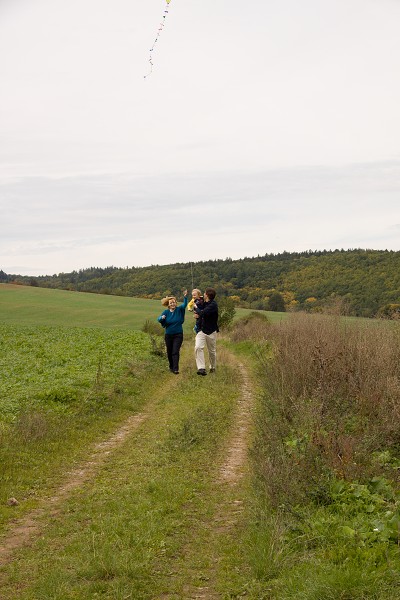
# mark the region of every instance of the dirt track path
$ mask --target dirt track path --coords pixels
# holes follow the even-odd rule
[[[251,388],[250,378],[246,368],[242,363],[238,362],[237,366],[241,374],[242,381],[237,413],[234,427],[227,455],[226,462],[222,465],[220,473],[220,482],[234,485],[238,483],[244,474],[247,463],[248,439],[249,439],[251,420],[251,415],[253,404],[253,396]]]
[[[39,536],[49,522],[60,514],[64,504],[71,494],[93,478],[110,455],[147,420],[153,409],[154,400],[149,403],[144,411],[131,417],[109,438],[95,445],[86,461],[68,473],[65,481],[52,497],[44,498],[36,509],[11,525],[10,529],[0,541],[0,567],[10,563],[22,548],[30,545]],[[240,484],[248,468],[247,454],[251,429],[251,417],[253,402],[250,378],[246,368],[230,353],[225,350],[221,353],[240,372],[241,380],[239,397],[234,421],[224,459],[218,470],[214,484],[221,492],[223,499],[211,521],[202,525],[209,530],[212,539],[227,535],[234,527],[243,511],[244,499]],[[206,585],[199,587],[188,583],[183,592],[183,598],[215,599],[219,597],[216,591],[218,556],[214,560],[206,579]],[[173,378],[167,386],[172,390],[178,379]],[[193,582],[197,579],[194,572]]]
[[[95,445],[94,449],[90,457],[77,468],[68,473],[68,477],[64,483],[57,491],[54,496],[43,499],[38,507],[13,524],[5,536],[0,541],[0,566],[11,561],[14,553],[19,549],[28,544],[34,538],[38,536],[45,522],[54,518],[58,515],[61,506],[68,496],[75,490],[91,479],[107,458],[126,438],[134,432],[147,417],[147,413],[139,413],[129,418],[110,438]]]
[[[55,518],[59,514],[65,500],[76,490],[92,479],[107,459],[109,455],[113,452],[146,421],[157,399],[150,399],[145,411],[131,416],[108,438],[94,445],[88,458],[75,468],[67,473],[65,481],[52,496],[41,499],[37,508],[11,523],[7,532],[0,539],[0,568],[13,560],[14,554],[39,536],[46,523]],[[163,391],[173,388],[177,381],[170,379],[168,384],[163,386]]]
[[[245,366],[230,354],[230,359],[234,361],[241,375],[241,384],[235,419],[228,446],[225,460],[219,469],[215,485],[220,487],[224,501],[220,505],[218,510],[214,515],[212,521],[204,525],[209,529],[210,537],[226,536],[233,531],[243,512],[245,499],[245,494],[239,485],[249,469],[248,458],[249,443],[252,427],[253,395],[250,376]],[[216,590],[216,585],[219,557],[215,556],[211,569],[207,576],[207,583],[200,587],[186,586],[184,599],[218,600],[220,597]]]

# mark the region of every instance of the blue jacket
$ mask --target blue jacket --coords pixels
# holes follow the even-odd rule
[[[171,312],[169,309],[164,310],[163,312],[157,319],[165,329],[165,334],[174,334],[183,333],[183,329],[182,327],[185,317],[185,310],[188,303],[188,299],[186,295],[182,304],[176,307],[174,311]],[[164,314],[166,318],[162,320]]]

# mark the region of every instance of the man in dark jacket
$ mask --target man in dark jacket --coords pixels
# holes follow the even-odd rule
[[[204,308],[194,315],[200,323],[200,330],[197,334],[195,340],[195,355],[198,375],[206,376],[204,349],[206,345],[209,355],[210,373],[215,372],[216,364],[216,338],[218,330],[218,306],[214,298],[216,294],[215,289],[211,288],[207,288],[204,293]]]

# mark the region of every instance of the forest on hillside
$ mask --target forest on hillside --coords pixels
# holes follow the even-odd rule
[[[49,276],[31,277],[7,274],[0,270],[0,281],[85,292],[158,299],[168,294],[180,294],[184,288],[197,287],[203,290],[208,286],[214,287],[219,297],[231,297],[238,306],[255,309],[274,310],[305,310],[311,312],[321,311],[334,304],[341,304],[343,311],[350,315],[368,317],[382,316],[395,317],[400,316],[400,251],[354,250],[308,251],[297,253],[287,252],[234,260],[230,258],[144,267],[120,268],[113,266],[102,268],[93,267],[76,271]]]

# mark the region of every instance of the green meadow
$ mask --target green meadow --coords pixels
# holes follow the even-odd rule
[[[162,308],[159,301],[4,285],[0,285],[0,600],[183,599],[198,597],[262,600],[397,600],[400,596],[400,501],[399,480],[400,332],[398,323],[339,318],[331,315],[283,314],[238,310],[233,328],[219,337],[217,373],[199,378],[194,365],[192,319],[187,315],[179,378],[169,373],[164,356],[156,353],[152,339],[163,340],[142,330],[146,321],[154,322]],[[243,478],[230,487],[215,482],[226,457],[235,453],[231,435],[238,423],[238,408],[245,399],[241,369],[245,370],[254,399],[248,443],[250,451]],[[54,508],[48,504],[75,469],[78,473],[93,451],[131,419],[142,415],[142,424],[107,456],[94,474]],[[19,520],[34,514],[39,509],[41,528],[29,543],[15,549],[15,559],[2,565],[2,549]],[[18,504],[9,506],[9,498],[17,498]]]
[[[116,328],[139,330],[146,319],[156,318],[161,313],[161,306],[159,301],[113,296],[83,293],[15,285],[0,284],[0,322],[5,323],[31,325],[51,325],[85,327]]]
[[[104,389],[110,389],[115,379],[122,375],[128,361],[136,357],[147,359],[150,351],[149,337],[140,331],[146,321],[154,322],[157,329],[156,318],[163,309],[159,301],[143,299],[55,290],[27,286],[0,284],[0,338],[1,360],[0,401],[0,419],[11,419],[23,409],[30,406],[50,406],[57,412],[70,411],[81,404],[83,399],[90,395],[95,382],[100,380]],[[193,318],[188,313],[184,326],[187,338],[192,335]],[[238,309],[238,315],[244,315],[251,311]]]
[[[157,598],[169,589],[175,597],[184,597],[184,588],[191,579],[195,588],[202,585],[204,573],[212,568],[220,536],[208,534],[204,526],[225,499],[213,489],[217,456],[223,457],[239,391],[238,376],[233,367],[222,359],[218,373],[207,382],[197,376],[194,368],[191,321],[187,319],[187,343],[183,346],[180,377],[172,376],[167,369],[165,357],[151,354],[150,337],[141,330],[145,321],[154,319],[161,311],[160,303],[146,300],[65,292],[17,286],[0,286],[0,348],[1,356],[0,415],[0,567],[1,599],[74,598]],[[18,560],[2,565],[1,541],[7,540],[14,522],[39,508],[46,513],[46,500],[54,495],[74,468],[79,470],[95,446],[105,440],[133,416],[146,413],[148,422],[109,458],[99,474],[69,498],[58,517],[48,513],[48,525],[38,538],[16,552]],[[239,540],[231,543],[224,544],[228,565],[233,547],[237,553]],[[9,498],[17,498],[18,505],[8,506]],[[197,565],[200,556],[203,564],[200,571]],[[226,568],[236,573],[237,565]]]
[[[144,320],[158,312],[151,301],[134,307],[122,298],[103,297],[18,286],[0,285],[0,531],[12,516],[5,503],[9,497],[26,498],[21,504],[20,513],[35,505],[39,487],[42,494],[48,492],[70,464],[84,456],[89,445],[115,428],[117,424],[139,408],[143,399],[142,389],[146,381],[146,372],[157,366],[150,354],[149,337],[140,330]]]
[[[146,319],[153,320],[164,310],[159,300],[155,300],[67,291],[9,284],[0,284],[0,322],[5,323],[31,325],[53,325],[83,327],[120,328],[140,331]],[[280,313],[267,312],[268,318],[273,322],[279,321],[287,315]],[[236,319],[253,312],[249,309],[237,308],[236,313]],[[192,321],[188,315],[185,322],[186,331],[190,331],[192,327]],[[178,303],[183,299],[178,298]]]

